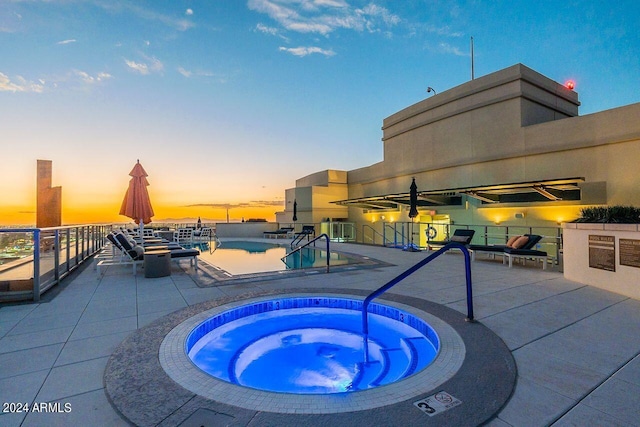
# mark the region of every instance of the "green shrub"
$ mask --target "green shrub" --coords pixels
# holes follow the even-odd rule
[[[582,216],[573,222],[595,223],[640,223],[640,209],[632,206],[621,206],[592,207],[582,208],[580,214]]]

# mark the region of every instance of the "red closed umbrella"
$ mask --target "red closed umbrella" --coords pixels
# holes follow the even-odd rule
[[[120,214],[128,217],[135,221],[139,226],[142,231],[143,225],[151,222],[151,218],[154,214],[147,189],[149,183],[146,178],[148,175],[138,160],[129,174],[132,177],[120,210]]]

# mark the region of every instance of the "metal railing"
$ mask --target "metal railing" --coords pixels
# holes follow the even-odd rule
[[[364,239],[368,238],[371,240],[371,244],[376,245],[376,238],[377,236],[381,237],[382,241],[382,246],[387,246],[387,241],[385,241],[385,236],[381,233],[376,230],[371,226],[367,224],[363,224],[363,233],[362,231],[363,238],[363,242],[361,243],[367,243]],[[367,236],[366,230],[371,230],[372,237]],[[389,243],[393,243],[390,240]]]
[[[42,294],[55,285],[87,259],[102,249],[105,243],[106,235],[111,226],[99,225],[77,225],[45,228],[14,228],[0,229],[1,242],[0,247],[5,253],[7,248],[19,246],[23,249],[21,256],[6,263],[0,265],[0,301],[32,299],[35,303],[39,301]]]
[[[541,235],[542,239],[537,248],[546,252],[555,262],[559,263],[562,246],[562,228],[546,226],[486,225],[451,224],[424,222],[414,222],[414,230],[421,230],[413,235],[418,237],[414,243],[421,248],[427,248],[430,241],[446,241],[448,236],[452,235],[456,229],[468,229],[477,231],[471,243],[484,245],[493,244],[505,244],[512,235],[533,234]],[[368,224],[362,224],[362,237],[359,243],[387,246],[404,247],[411,238],[405,239],[402,230],[410,226],[411,222],[379,222],[374,225]],[[427,233],[432,226],[441,230],[438,236],[432,238]],[[380,244],[378,237],[383,238]],[[393,239],[389,239],[390,234]]]
[[[308,246],[313,243],[315,244],[316,241],[324,237],[326,240],[326,246],[327,256],[326,267],[326,271],[329,272],[330,266],[330,240],[329,236],[325,233],[324,233],[314,238],[305,244],[301,246],[297,247],[292,251],[288,253],[280,259],[286,264],[286,259],[290,256],[301,251],[304,248]],[[300,269],[302,266],[302,256],[300,256]]]
[[[467,307],[467,315],[466,320],[471,322],[474,321],[473,309],[472,290],[471,268],[469,251],[462,243],[452,242],[447,244],[437,251],[433,253],[391,280],[387,283],[370,294],[365,298],[362,309],[362,318],[363,334],[366,340],[369,331],[368,322],[368,307],[371,301],[385,292],[439,256],[451,249],[460,249],[464,255],[466,275]]]

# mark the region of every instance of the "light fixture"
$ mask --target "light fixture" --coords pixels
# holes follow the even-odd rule
[[[428,93],[433,92],[434,96],[435,95],[437,94],[435,90],[431,87],[429,86],[426,91]]]

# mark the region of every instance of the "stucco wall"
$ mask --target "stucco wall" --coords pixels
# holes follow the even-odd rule
[[[640,300],[640,268],[620,264],[620,239],[627,239],[640,240],[640,231],[637,224],[563,224],[564,260],[564,277],[570,280],[601,288]],[[615,272],[589,267],[589,235],[608,236],[615,236]]]

